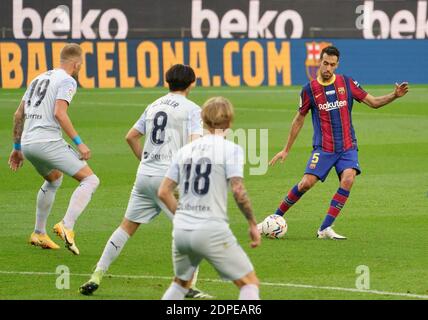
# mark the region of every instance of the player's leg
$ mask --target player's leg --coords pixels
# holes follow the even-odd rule
[[[173,281],[162,297],[162,300],[183,300],[190,289],[192,282],[192,280],[183,280],[176,277],[175,276]]]
[[[252,271],[243,277],[237,280],[233,281],[236,286],[240,289],[239,300],[260,300],[259,293],[259,281],[254,271]]]
[[[97,264],[95,272],[100,272],[100,271],[104,274],[108,270],[110,266],[116,259],[120,254],[130,237],[133,236],[138,229],[140,224],[129,220],[125,217],[120,225],[117,229],[116,229],[108,240],[105,247],[101,257]]]
[[[88,281],[79,287],[79,293],[86,295],[90,295],[94,293],[99,287],[101,282],[104,275],[108,270],[111,264],[117,259],[130,237],[137,231],[140,224],[129,220],[125,217],[119,227],[115,230],[108,240],[106,244],[102,254],[96,266],[95,270]]]
[[[202,230],[206,235],[206,239],[197,248],[197,253],[201,254],[217,271],[223,279],[230,280],[240,289],[239,300],[259,300],[259,281],[257,277],[253,266],[247,255],[238,242],[236,238],[232,233],[230,229],[224,229],[222,230]]]
[[[186,298],[205,299],[210,299],[214,297],[211,295],[201,290],[196,286],[198,278],[199,272],[199,266],[195,271],[193,277],[190,288],[186,294]],[[154,198],[156,202],[161,209],[167,216],[171,221],[173,221],[172,220],[174,216],[165,205],[158,197],[156,192],[154,196]],[[160,178],[156,177],[153,180],[154,183],[159,183],[159,186],[164,177]],[[178,200],[178,194],[175,194],[175,195]],[[155,181],[158,180],[158,182]],[[158,186],[157,189],[159,188]]]
[[[79,255],[80,253],[75,241],[75,232],[73,231],[75,223],[78,218],[88,205],[91,199],[93,194],[99,186],[100,182],[99,178],[95,175],[89,166],[86,165],[71,177],[73,177],[81,183],[79,185],[75,190],[72,195],[65,215],[61,221],[54,226],[54,232],[64,241],[67,248],[75,255]]]
[[[62,185],[63,175],[59,170],[51,170],[49,174],[44,177],[45,181],[41,187],[37,195],[36,216],[35,228],[33,233],[30,238],[30,243],[34,245],[39,246],[46,249],[58,249],[60,248],[57,244],[53,242],[47,234],[46,229],[47,220],[52,208],[58,188]]]
[[[153,198],[153,192],[151,185],[151,178],[143,175],[138,175],[134,184],[130,197],[124,218],[120,226],[116,229],[108,240],[102,254],[90,279],[79,288],[79,292],[85,295],[89,295],[98,289],[102,280],[103,276],[108,270],[110,266],[118,257],[129,239],[137,230],[141,224],[147,224],[160,213],[160,209]]]
[[[194,237],[194,231],[175,229],[173,231],[173,242],[172,247],[174,272],[175,276],[173,281],[162,297],[162,300],[183,300],[190,289],[192,284],[192,280],[194,273],[202,259],[202,257],[192,251],[191,238],[194,241],[200,242],[204,240],[198,239]]]
[[[280,204],[275,213],[282,216],[309,190],[315,185],[318,180],[324,181],[334,164],[336,160],[334,154],[326,153],[318,149],[312,151],[311,157],[308,160],[304,175],[300,182],[290,189],[286,196]]]
[[[70,200],[68,208],[64,217],[61,221],[54,226],[54,232],[64,240],[67,248],[74,254],[78,255],[79,251],[75,242],[74,225],[77,219],[84,210],[90,201],[100,182],[99,178],[95,175],[85,161],[80,160],[80,155],[69,145],[63,140],[51,143],[50,148],[50,162],[53,167],[73,178],[79,181],[79,185],[74,191]]]
[[[99,186],[100,182],[99,178],[95,175],[90,167],[86,165],[86,166],[79,170],[73,177],[75,179],[79,182],[79,186],[76,188],[71,197],[68,208],[65,215],[63,219],[64,227],[72,231],[78,218],[85,209],[89,203],[91,199],[93,194]]]
[[[357,151],[353,149],[346,152],[340,157],[335,165],[340,181],[340,185],[331,202],[326,216],[317,233],[318,238],[342,240],[346,239],[346,237],[337,234],[331,227],[343,208],[350,194],[350,192],[356,176],[361,172],[359,167]]]
[[[34,231],[31,235],[29,240],[30,244],[42,247],[48,249],[57,249],[60,247],[50,239],[46,232],[46,223],[54,202],[57,189],[59,188],[62,182],[63,176],[60,171],[52,169],[49,159],[49,155],[50,143],[37,143],[37,144],[23,145],[23,153],[27,160],[31,162],[34,167],[37,171],[45,180],[38,192],[36,208],[36,219]]]
[[[276,209],[275,214],[282,216],[304,195],[304,193],[314,186],[318,180],[317,176],[305,174],[299,183],[294,186],[294,187],[290,189],[285,197],[281,202],[278,208]]]

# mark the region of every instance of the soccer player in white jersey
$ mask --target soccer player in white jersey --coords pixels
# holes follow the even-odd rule
[[[159,197],[175,216],[173,222],[173,242],[172,247],[175,278],[171,285],[164,294],[162,300],[180,300],[184,298],[191,284],[193,275],[200,262],[205,259],[212,265],[223,278],[233,281],[240,290],[239,299],[246,300],[259,300],[259,282],[249,258],[239,244],[229,228],[227,212],[227,192],[229,183],[236,202],[249,224],[249,233],[251,240],[251,247],[256,248],[260,243],[260,237],[250,201],[245,189],[243,181],[243,151],[241,147],[225,139],[225,135],[233,120],[233,107],[227,99],[219,97],[209,99],[204,105],[202,112],[202,120],[210,133],[180,149],[174,158],[168,171],[159,189]],[[172,193],[179,184],[179,204]]]
[[[130,130],[127,135],[126,139],[133,152],[140,162],[134,186],[132,190],[125,216],[121,224],[113,233],[107,242],[105,248],[94,272],[89,280],[79,288],[80,294],[91,295],[99,286],[103,276],[107,271],[112,262],[117,258],[128,240],[137,230],[141,224],[147,224],[162,211],[172,220],[173,215],[158,198],[157,193],[160,184],[169,166],[173,155],[184,145],[190,141],[201,137],[203,133],[200,114],[200,107],[187,98],[192,84],[195,80],[194,70],[189,66],[178,64],[171,67],[166,73],[166,80],[169,86],[169,93],[158,99],[148,106],[140,118]],[[207,297],[204,293],[194,288],[192,297],[200,298]],[[144,149],[141,144],[142,135],[146,136]]]
[[[60,53],[60,67],[46,72],[36,77],[30,84],[14,116],[14,127],[13,131],[14,147],[9,159],[9,166],[15,172],[23,165],[24,157],[30,161],[37,171],[45,180],[38,193],[37,199],[35,228],[29,239],[31,244],[47,249],[56,249],[60,247],[50,239],[46,232],[46,223],[55,199],[56,192],[61,185],[64,173],[79,181],[79,185],[74,192],[63,220],[54,226],[54,232],[64,240],[67,248],[76,255],[80,254],[75,242],[75,235],[73,229],[76,221],[88,204],[100,181],[85,161],[91,157],[91,151],[82,141],[67,114],[67,110],[76,91],[77,86],[76,79],[82,64],[82,50],[78,44],[67,44]],[[63,140],[61,128],[72,140],[77,146],[79,154]]]

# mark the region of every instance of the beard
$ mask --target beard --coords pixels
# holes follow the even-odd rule
[[[333,75],[332,73],[321,73],[321,78],[325,81],[327,81],[331,79]]]

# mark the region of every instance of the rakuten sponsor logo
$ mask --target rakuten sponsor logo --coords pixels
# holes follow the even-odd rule
[[[337,100],[334,102],[328,102],[323,104],[319,104],[318,106],[319,110],[330,111],[336,109],[338,109],[342,107],[346,107],[347,105],[347,101],[345,100],[341,101]]]

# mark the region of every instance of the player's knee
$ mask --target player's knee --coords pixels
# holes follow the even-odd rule
[[[260,286],[260,282],[258,278],[256,277],[258,276],[254,276],[254,278],[250,280],[249,284],[252,284],[257,286],[258,287]]]
[[[254,285],[258,287],[259,287],[260,283],[258,278],[255,273],[256,272],[252,272],[248,274],[240,279],[234,281],[235,285],[236,285],[240,288],[246,285]]]
[[[347,190],[350,190],[354,182],[355,177],[352,175],[345,175],[341,180],[341,187]]]
[[[63,174],[60,174],[58,178],[55,180],[49,183],[55,188],[59,188],[62,184],[63,180]]]
[[[301,192],[305,192],[312,188],[314,184],[315,183],[308,179],[303,179],[298,185],[298,190]]]
[[[63,175],[61,174],[57,176],[56,176],[54,180],[51,179],[49,180],[45,178],[45,182],[42,188],[46,188],[50,190],[55,191],[62,185],[63,177]]]
[[[120,226],[122,230],[124,230],[130,237],[134,235],[138,228],[140,224],[136,223],[125,218],[124,218]]]
[[[90,185],[93,190],[94,193],[99,186],[100,184],[100,179],[94,174],[91,175],[82,180],[83,183]]]

